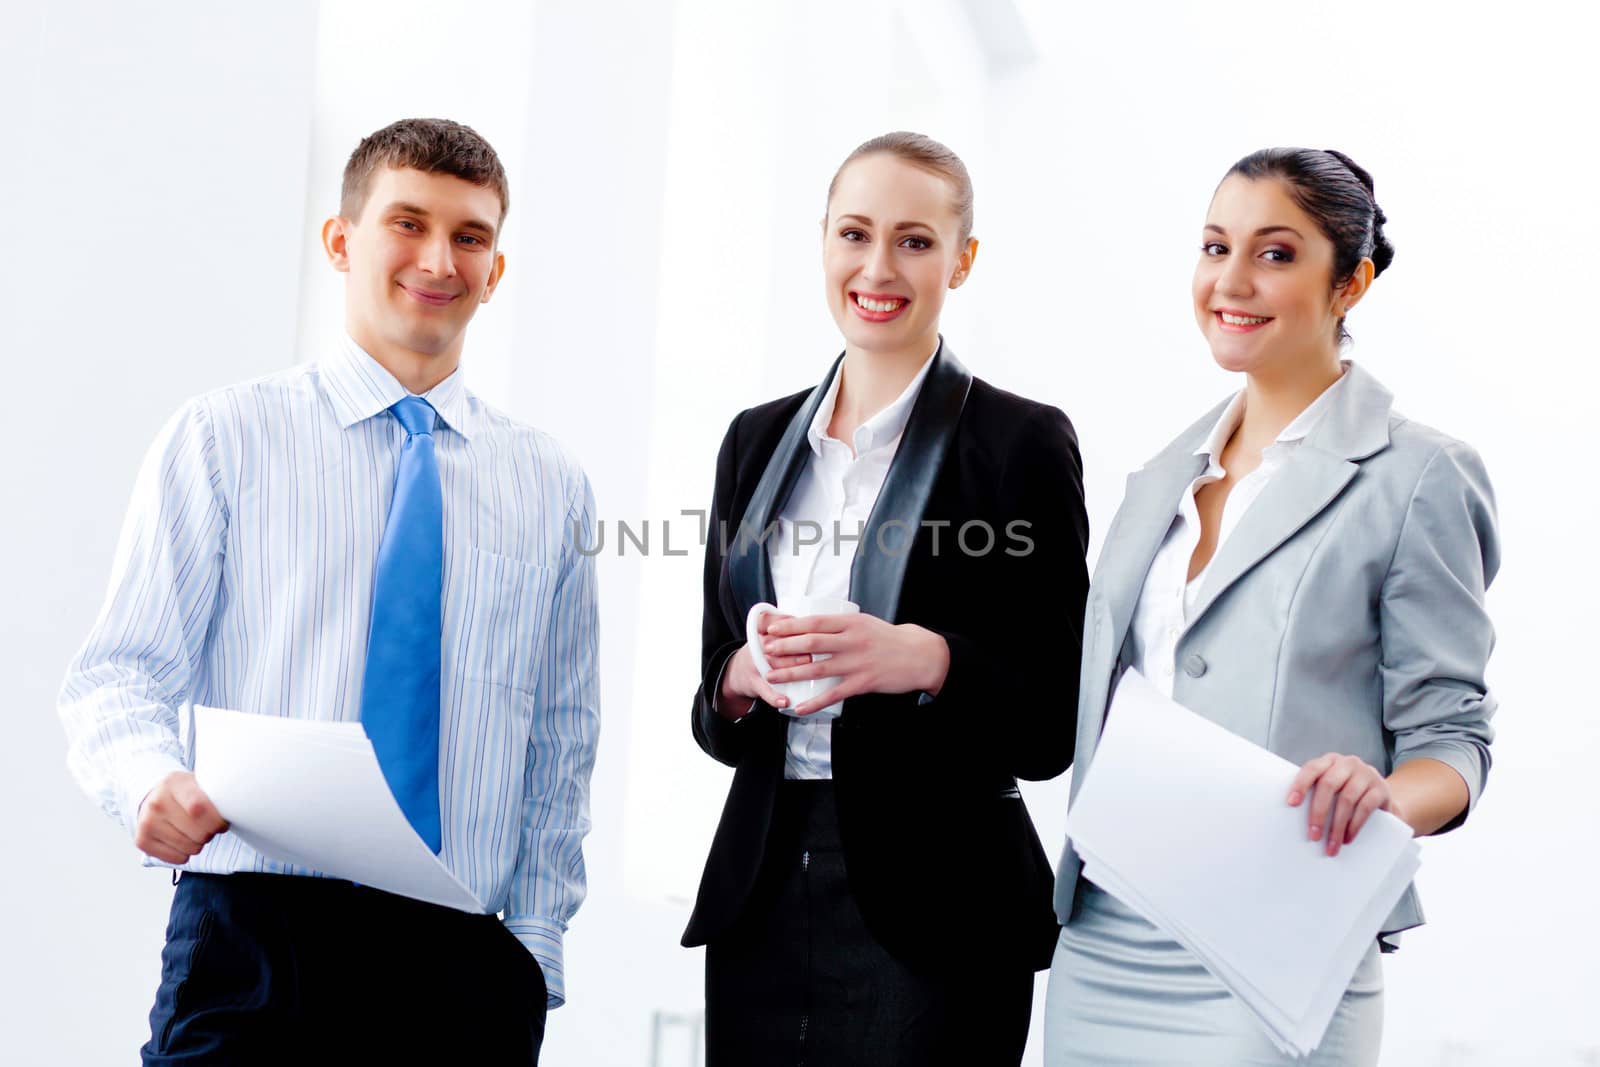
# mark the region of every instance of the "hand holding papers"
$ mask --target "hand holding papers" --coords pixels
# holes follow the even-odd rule
[[[486,913],[487,907],[445,867],[408,822],[387,785],[371,745],[359,724],[286,719],[196,706],[196,778],[240,839],[267,857],[412,898],[469,912]]]
[[[1131,669],[1121,679],[1091,766],[1068,816],[1067,832],[1085,864],[1084,874],[1185,946],[1257,1016],[1282,1051],[1304,1056],[1317,1046],[1363,955],[1420,864],[1409,826],[1385,812],[1376,812],[1354,841],[1329,858],[1321,842],[1307,840],[1305,807],[1290,807],[1284,800],[1298,767],[1176,704]]]

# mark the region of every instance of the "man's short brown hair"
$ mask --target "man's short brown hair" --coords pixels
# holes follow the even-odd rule
[[[354,150],[344,170],[340,207],[341,216],[358,219],[368,197],[372,174],[380,167],[412,168],[426,173],[450,175],[493,190],[502,202],[501,223],[510,207],[507,177],[494,148],[471,127],[446,119],[405,119],[393,123],[365,137]]]

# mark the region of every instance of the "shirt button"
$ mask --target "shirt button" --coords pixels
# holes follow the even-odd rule
[[[1207,668],[1207,664],[1203,657],[1198,654],[1191,654],[1184,660],[1184,667],[1185,673],[1194,678],[1198,678],[1205,674]]]

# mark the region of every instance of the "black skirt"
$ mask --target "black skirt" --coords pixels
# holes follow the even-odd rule
[[[784,781],[780,784],[761,873],[743,914],[726,934],[707,945],[706,970],[707,1067],[991,1067],[1020,1064],[1030,1020],[1034,977],[1031,971],[997,974],[963,968],[963,942],[981,934],[983,917],[952,914],[949,927],[927,930],[929,940],[944,944],[945,967],[913,968],[888,953],[867,928],[850,890],[840,842],[832,781]],[[926,892],[939,893],[938,858],[930,856]]]

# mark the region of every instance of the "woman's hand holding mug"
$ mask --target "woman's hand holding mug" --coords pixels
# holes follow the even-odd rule
[[[812,662],[809,655],[766,657],[762,668],[756,665],[751,642],[747,642],[732,655],[725,667],[715,707],[719,714],[733,721],[742,718],[751,711],[757,699],[779,710],[786,710],[790,699],[767,681],[768,670],[802,665]],[[756,641],[754,647],[758,648],[771,622],[786,617],[778,614],[768,605],[757,605],[768,609],[757,618]]]
[[[818,669],[817,664],[830,658],[825,649],[770,649],[777,627],[788,627],[787,633],[805,633],[806,629],[795,629],[797,620],[809,627],[822,619],[861,618],[859,606],[841,598],[804,596],[780,598],[780,604],[759,603],[748,611],[746,625],[747,643],[740,653],[747,656],[762,682],[778,700],[762,696],[767,703],[789,715],[810,714],[837,701],[817,703],[814,698],[830,689],[841,680],[831,670]],[[788,677],[783,672],[800,671],[810,672],[802,676]]]
[[[803,717],[832,707],[850,697],[866,693],[940,692],[949,668],[949,646],[942,636],[914,624],[893,624],[866,613],[849,604],[845,612],[796,613],[768,621],[761,650],[774,665],[765,678],[796,703],[792,715]],[[776,661],[801,656],[801,665],[780,667]]]

